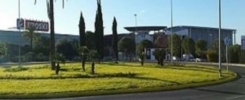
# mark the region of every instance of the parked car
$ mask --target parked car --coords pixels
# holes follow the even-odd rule
[[[182,60],[185,61],[192,61],[190,60],[194,59],[193,55],[191,54],[183,54],[182,56]]]
[[[173,55],[172,60],[176,61],[180,61],[181,59],[178,57],[174,56]]]

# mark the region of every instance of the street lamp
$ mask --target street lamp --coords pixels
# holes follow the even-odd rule
[[[21,47],[20,49],[21,41],[21,36],[20,34],[19,40],[19,44],[18,48],[19,50],[18,51],[19,55],[18,53],[19,57],[19,59],[18,57],[19,61],[19,67],[21,67]],[[20,17],[20,0],[18,0],[18,17],[20,20],[21,15]],[[19,32],[21,35],[20,31],[21,33],[20,28],[20,27],[18,27]]]
[[[137,28],[137,14],[134,14],[135,18],[135,27],[134,40],[135,44],[134,42],[135,46],[135,58],[136,56],[136,40]]]
[[[135,35],[137,32],[137,14],[134,14],[135,18]]]
[[[210,46],[212,47],[213,42],[213,38],[212,33],[209,34],[211,38]]]
[[[172,31],[173,25],[173,4],[172,0],[171,1],[171,36],[170,34],[171,38],[171,63],[173,63],[173,57],[172,59],[173,55],[173,29]]]
[[[221,66],[221,0],[219,0],[219,70],[218,68],[219,74],[220,79],[222,77]]]

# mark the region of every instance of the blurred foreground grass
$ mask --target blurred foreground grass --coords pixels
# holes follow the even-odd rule
[[[96,75],[90,75],[90,63],[86,64],[86,72],[81,71],[81,63],[71,63],[69,64],[61,65],[61,71],[59,76],[55,75],[54,72],[50,70],[50,66],[46,65],[34,65],[24,66],[23,68],[19,68],[15,66],[9,67],[0,67],[0,98],[42,98],[70,96],[77,96],[99,94],[107,94],[122,93],[133,92],[154,91],[175,89],[207,85],[220,83],[228,81],[234,79],[236,76],[236,74],[232,72],[223,71],[223,77],[219,79],[217,69],[218,68],[206,66],[192,66],[185,65],[177,66],[179,65],[161,67],[151,63],[147,63],[143,68],[137,63],[130,63],[114,64],[112,63],[96,64]]]

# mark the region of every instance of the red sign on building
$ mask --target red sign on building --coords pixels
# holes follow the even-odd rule
[[[49,31],[49,24],[50,23],[41,21],[29,20],[25,20],[25,29],[27,29],[31,27],[35,27],[35,30],[38,31]]]
[[[20,29],[26,29],[27,30],[29,28],[34,27],[35,29],[35,31],[42,31],[46,32],[49,31],[49,23],[48,22],[40,21],[33,20],[23,19],[19,19],[18,17],[17,22],[17,28]]]

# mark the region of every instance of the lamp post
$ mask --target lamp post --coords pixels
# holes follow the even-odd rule
[[[135,35],[137,32],[137,14],[134,14],[135,18]]]
[[[173,55],[173,29],[172,31],[173,25],[173,4],[172,0],[171,1],[171,54],[170,58],[171,56],[170,60],[171,58],[171,63],[173,63],[173,57],[172,59]]]
[[[20,48],[21,42],[21,36],[20,34],[19,41],[18,51],[19,59],[18,57],[19,63],[19,67],[21,67],[21,46]],[[18,17],[20,20],[20,0],[18,0]],[[21,33],[20,28],[21,27],[17,27],[19,31],[19,32],[21,35],[20,31]]]
[[[135,18],[135,27],[134,40],[135,44],[134,42],[135,46],[135,58],[137,56],[136,51],[136,40],[137,28],[137,14],[134,14]]]
[[[221,66],[221,0],[219,0],[219,70],[218,68],[219,74],[220,79],[222,77]]]
[[[209,34],[211,38],[210,47],[212,47],[213,41],[213,37],[211,32],[210,34]]]

